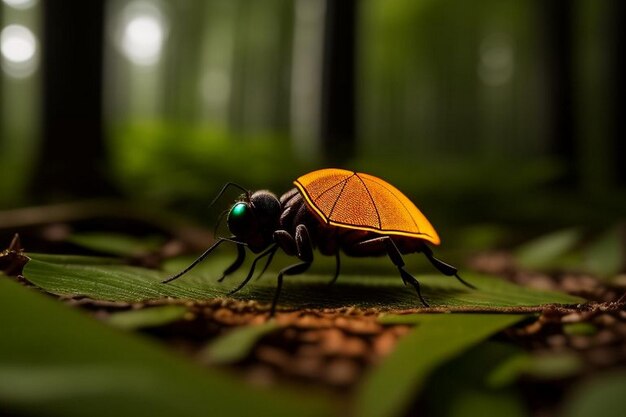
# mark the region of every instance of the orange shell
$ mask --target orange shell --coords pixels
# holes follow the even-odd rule
[[[422,239],[437,245],[441,242],[438,234],[426,218],[408,198],[392,185],[372,175],[340,169],[324,169],[307,173],[293,182],[300,191],[308,204],[326,223],[340,227],[369,231],[385,235],[395,235],[412,237]]]

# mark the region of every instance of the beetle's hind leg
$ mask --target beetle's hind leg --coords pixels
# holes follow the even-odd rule
[[[237,257],[233,263],[223,271],[222,276],[218,280],[220,283],[229,275],[233,273],[240,268],[243,263],[245,259],[246,254],[245,252],[245,248],[243,244],[237,244]]]
[[[405,285],[409,284],[414,287],[420,300],[424,306],[429,307],[429,305],[422,296],[419,282],[409,273],[404,268],[405,264],[399,250],[390,236],[381,236],[356,243],[345,252],[358,254],[359,256],[372,255],[381,255],[386,252],[392,262],[397,268]]]
[[[391,260],[398,269],[404,284],[406,285],[408,284],[412,285],[415,289],[422,303],[426,307],[431,306],[426,302],[421,293],[420,285],[416,278],[415,278],[409,273],[404,269],[405,264],[403,260],[400,252],[395,244],[391,238],[387,236],[381,238],[387,250],[388,255]]]
[[[453,276],[463,284],[468,287],[472,289],[477,289],[475,286],[464,280],[458,275],[458,270],[457,268],[442,261],[434,257],[433,253],[430,247],[429,248],[425,243],[421,249],[424,254],[433,266],[439,271],[443,274],[447,276]]]
[[[330,280],[328,284],[329,286],[334,284],[337,280],[339,276],[340,270],[340,253],[338,248],[336,254],[335,252],[336,263],[335,272],[333,278]]]

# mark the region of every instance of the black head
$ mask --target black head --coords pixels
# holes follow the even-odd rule
[[[227,221],[230,232],[239,240],[248,244],[251,250],[257,252],[262,250],[269,246],[273,240],[273,233],[278,228],[281,211],[280,203],[276,195],[268,191],[263,190],[248,194],[244,194],[233,206],[228,215]]]

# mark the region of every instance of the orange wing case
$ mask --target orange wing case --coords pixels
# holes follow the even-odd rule
[[[369,231],[386,235],[395,235],[419,238],[430,242],[436,245],[440,244],[440,237],[427,219],[413,203],[395,187],[381,179],[371,175],[340,169],[323,169],[309,173],[298,178],[294,183],[300,191],[308,204],[326,223],[336,226]]]

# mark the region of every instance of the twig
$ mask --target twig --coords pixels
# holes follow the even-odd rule
[[[549,304],[534,306],[440,306],[424,308],[418,308],[402,310],[393,310],[388,312],[396,314],[422,314],[445,313],[489,313],[520,314],[543,313],[565,314],[576,313],[597,313],[614,312],[626,309],[626,303],[621,299],[616,302],[592,302],[581,304],[572,304],[568,305],[560,304]]]

